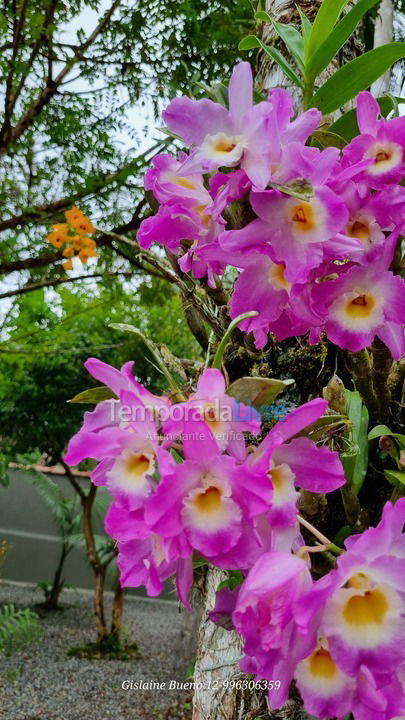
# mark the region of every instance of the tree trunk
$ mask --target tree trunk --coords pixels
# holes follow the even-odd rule
[[[58,604],[59,598],[64,586],[65,580],[62,576],[65,561],[70,551],[70,547],[65,543],[63,543],[59,560],[58,566],[55,572],[51,588],[48,592],[44,606],[48,610],[54,610],[58,609]]]
[[[203,599],[205,599],[204,590],[198,582],[194,582],[191,592],[190,598],[190,602],[193,609],[192,613],[182,610],[182,615],[180,631],[175,646],[174,651],[178,660],[179,666],[187,670],[195,661],[197,652],[198,632],[201,620]],[[203,585],[205,588],[205,577]]]
[[[393,0],[382,0],[379,9],[375,23],[374,36],[374,48],[393,41],[393,29],[394,13]],[[373,95],[377,96],[390,91],[392,69],[390,68],[387,72],[374,83],[371,88]]]
[[[111,625],[111,630],[110,632],[111,636],[115,637],[119,645],[121,641],[121,635],[123,612],[124,594],[124,590],[120,584],[119,578],[117,582],[114,595],[113,607]]]
[[[196,689],[194,694],[193,707],[193,720],[212,720],[233,719],[244,717],[239,714],[237,691],[225,688],[224,684],[241,676],[239,668],[239,660],[242,654],[242,647],[240,638],[234,632],[226,630],[216,625],[209,619],[208,614],[215,606],[215,592],[220,582],[227,577],[223,571],[209,566],[206,575],[205,585],[203,589],[202,612],[198,636],[198,646],[194,677]]]
[[[93,604],[97,635],[97,640],[100,645],[104,642],[107,635],[107,630],[104,611],[104,595],[105,573],[105,567],[99,567],[94,569],[95,577],[95,582],[93,600]]]

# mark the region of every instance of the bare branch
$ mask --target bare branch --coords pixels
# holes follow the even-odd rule
[[[32,122],[57,92],[58,88],[72,69],[83,57],[86,51],[93,43],[100,33],[108,23],[115,10],[120,4],[121,0],[114,0],[111,6],[100,21],[96,27],[83,44],[76,48],[73,55],[58,74],[55,79],[47,83],[42,89],[27,110],[23,116],[14,127],[8,128],[6,132],[0,132],[0,155],[7,154],[9,146],[15,142],[26,130],[30,126]]]

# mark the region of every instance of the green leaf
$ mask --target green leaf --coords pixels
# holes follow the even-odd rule
[[[103,386],[99,386],[101,387],[92,388],[81,392],[68,401],[70,403],[83,403],[81,404],[90,403],[98,403],[106,400],[113,399],[117,397],[109,387]]]
[[[176,464],[180,464],[184,462],[184,460],[182,456],[173,448],[172,449],[171,447],[170,452],[176,463]]]
[[[213,360],[212,367],[220,370],[222,366],[222,362],[224,353],[228,342],[232,333],[239,323],[244,320],[252,317],[256,317],[259,313],[256,311],[249,311],[251,312],[244,313],[238,316],[232,320],[227,329],[219,344],[217,349]]]
[[[28,609],[21,610],[15,609],[13,605],[5,605],[0,610],[0,655],[4,654],[7,656],[34,643],[39,641],[43,632],[37,614]]]
[[[260,39],[252,35],[250,35],[242,39],[238,46],[239,50],[249,50],[255,48],[260,48],[279,65],[288,78],[303,90],[304,86],[303,81],[300,79],[291,66],[285,59],[281,53],[276,49],[270,46],[266,46]]]
[[[385,470],[384,473],[386,477],[391,483],[396,484],[399,482],[400,484],[405,485],[405,472],[401,471]]]
[[[285,380],[257,377],[243,377],[232,383],[227,389],[226,393],[236,399],[237,401],[259,409],[264,406],[272,405],[277,396],[287,387],[295,382],[293,379]]]
[[[344,6],[347,4],[348,0],[323,0],[314,21],[308,44],[308,57],[310,57],[315,51],[325,40],[329,35],[333,28]]]
[[[301,21],[301,27],[303,39],[304,40],[305,58],[307,55],[307,51],[310,37],[312,29],[312,24],[308,17],[304,13],[298,5],[296,7],[299,13]]]
[[[304,72],[304,41],[302,35],[291,25],[276,22],[270,18],[273,26],[280,37],[283,41],[293,57],[295,58],[302,72]]]
[[[345,473],[346,479],[354,485],[353,478],[355,474],[356,469],[356,465],[360,451],[360,447],[356,444],[352,443],[344,451],[340,453],[340,459],[342,463]]]
[[[357,121],[356,109],[351,109],[345,113],[330,126],[329,130],[345,138],[349,142],[360,133]],[[395,108],[394,104],[405,103],[405,98],[401,98],[397,97],[393,98],[389,94],[376,98],[380,106],[381,113],[385,118]]]
[[[255,13],[254,17],[257,21],[258,20],[268,23],[272,22],[270,15],[266,12],[262,10],[260,10]]]
[[[331,147],[336,147],[342,149],[347,145],[347,141],[339,135],[333,132],[321,130],[317,130],[312,133],[312,137],[317,141],[322,148]]]
[[[391,431],[386,425],[380,424],[382,425],[378,425],[371,430],[368,435],[368,440],[372,440],[380,437],[386,435],[394,437],[398,440],[398,442],[401,447],[405,447],[405,435]]]
[[[309,181],[298,179],[300,180],[295,180],[287,184],[269,183],[269,186],[282,192],[293,197],[295,197],[301,200],[308,201],[313,197],[314,193],[313,187]]]
[[[239,42],[238,49],[241,50],[248,50],[260,47],[260,42],[258,38],[254,35],[248,35]]]
[[[361,488],[367,473],[368,461],[368,421],[369,417],[367,408],[363,403],[359,392],[346,390],[346,395],[348,407],[348,415],[351,425],[352,447],[357,446],[358,450],[353,461],[349,457],[350,450],[346,452],[347,457],[346,461],[344,452],[342,461],[347,473],[346,477],[352,482],[355,490],[358,493]]]
[[[220,583],[217,588],[217,592],[225,588],[232,590],[236,587],[242,584],[244,580],[244,577],[241,571],[237,570],[231,570],[227,572],[229,573],[229,577],[225,580]]]
[[[342,546],[344,542],[349,536],[353,534],[353,529],[348,525],[343,525],[339,530],[334,537],[333,540],[334,543],[339,546]]]
[[[315,94],[311,101],[311,105],[321,110],[324,114],[330,113],[342,106],[357,95],[361,91],[367,88],[380,77],[396,62],[405,56],[405,42],[394,42],[376,48],[356,58],[339,69]]]
[[[298,437],[308,437],[315,442],[326,439],[336,431],[340,433],[343,428],[349,424],[346,414],[334,414],[325,415],[320,418],[309,425],[296,435]]]
[[[323,71],[328,65],[348,39],[352,34],[363,15],[380,0],[359,0],[353,7],[332,30],[321,45],[315,51],[308,61],[306,68],[306,75],[313,79]]]

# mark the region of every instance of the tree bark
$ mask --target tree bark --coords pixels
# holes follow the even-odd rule
[[[119,578],[117,582],[114,595],[113,607],[111,625],[111,629],[110,634],[116,637],[118,642],[120,642],[120,636],[122,628],[123,607],[124,599],[124,590],[120,584]]]
[[[62,545],[61,552],[58,565],[53,578],[52,586],[48,592],[44,606],[48,610],[54,610],[58,609],[58,602],[65,583],[65,579],[62,576],[64,565],[71,548],[65,541]]]
[[[239,668],[239,660],[242,655],[242,642],[235,632],[226,630],[216,625],[209,619],[208,614],[215,606],[215,592],[220,582],[224,580],[227,574],[216,568],[209,567],[206,574],[205,585],[203,589],[202,614],[198,635],[198,646],[194,677],[196,688],[193,703],[193,720],[233,719],[240,718],[237,694],[234,690],[229,690],[223,685],[231,680],[241,676]]]
[[[375,22],[374,35],[374,48],[393,41],[393,31],[394,9],[392,0],[382,0],[380,4],[377,17]],[[372,85],[371,90],[374,96],[379,96],[384,93],[390,91],[392,70],[390,69]]]
[[[95,582],[93,598],[93,604],[97,635],[97,640],[99,644],[103,644],[108,634],[105,618],[104,609],[104,596],[105,574],[105,566],[93,567],[95,578]]]

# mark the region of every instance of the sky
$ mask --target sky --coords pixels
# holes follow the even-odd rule
[[[154,115],[151,107],[146,101],[145,105],[140,104],[129,108],[126,113],[126,118],[128,122],[137,132],[139,141],[135,148],[138,154],[140,154],[149,148],[153,143],[153,138],[158,135],[154,123],[149,120]],[[66,34],[67,42],[76,42],[76,34],[79,29],[85,29],[87,36],[97,24],[100,18],[111,5],[111,0],[101,0],[97,11],[91,9],[87,7],[72,20],[66,27]],[[83,79],[71,85],[71,90],[82,91],[90,87]],[[129,147],[133,148],[133,140],[128,138],[124,133],[117,133],[120,142]]]

